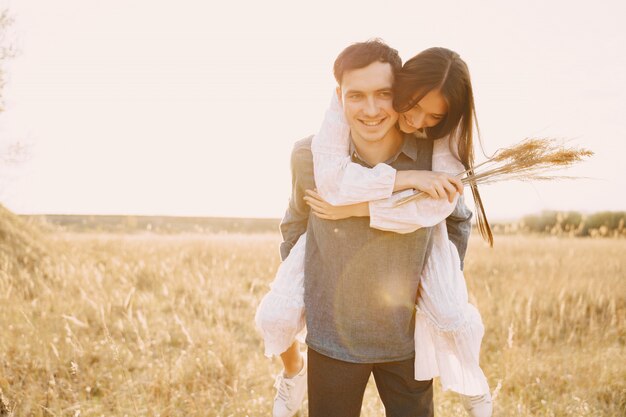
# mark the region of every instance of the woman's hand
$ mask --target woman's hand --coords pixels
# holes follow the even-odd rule
[[[426,193],[431,197],[435,199],[443,198],[447,198],[451,203],[457,193],[463,194],[463,185],[459,178],[443,173],[421,170],[409,170],[407,171],[398,171],[396,178],[396,188],[401,189],[413,188]]]
[[[313,190],[306,190],[307,195],[303,198],[311,208],[312,211],[317,217],[328,220],[337,220],[352,217],[364,217],[369,216],[369,206],[367,202],[348,205],[335,206],[327,202]]]

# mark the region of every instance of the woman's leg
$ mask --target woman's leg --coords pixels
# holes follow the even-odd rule
[[[298,340],[294,342],[286,351],[281,354],[281,358],[285,369],[282,375],[278,375],[274,386],[277,390],[272,413],[273,417],[293,417],[299,410],[306,394],[307,388],[307,375],[306,362],[300,353]]]
[[[299,342],[296,340],[287,350],[280,355],[284,368],[284,377],[290,378],[298,374],[302,369],[304,362],[300,349]]]

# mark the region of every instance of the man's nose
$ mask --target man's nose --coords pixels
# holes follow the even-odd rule
[[[377,116],[379,112],[379,107],[377,102],[375,98],[368,98],[366,102],[366,104],[364,110],[365,115],[370,116]]]

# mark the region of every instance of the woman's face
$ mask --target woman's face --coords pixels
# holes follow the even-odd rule
[[[398,120],[400,129],[406,133],[413,133],[424,128],[436,126],[445,116],[448,110],[448,104],[439,90],[431,90],[411,109],[401,114]]]

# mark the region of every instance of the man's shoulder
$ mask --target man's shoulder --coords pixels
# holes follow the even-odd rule
[[[295,142],[293,148],[293,153],[300,152],[310,152],[312,140],[314,135],[310,135],[306,137]]]
[[[297,166],[304,163],[308,163],[312,162],[311,142],[312,142],[313,135],[309,136],[295,142],[292,150],[291,159],[293,166]]]

